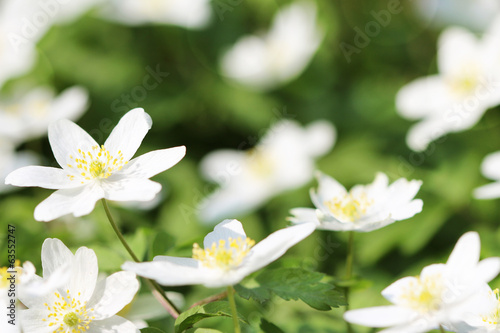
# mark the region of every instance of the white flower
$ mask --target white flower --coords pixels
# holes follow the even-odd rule
[[[472,33],[460,28],[450,28],[443,32],[439,39],[438,60],[439,74],[418,79],[403,87],[398,93],[396,100],[396,107],[402,116],[412,120],[423,119],[411,127],[407,135],[407,143],[412,150],[420,151],[426,149],[429,143],[447,133],[461,131],[469,128],[476,124],[486,110],[500,103],[500,63],[497,59],[500,55],[500,47],[498,41],[500,37],[500,22],[496,23],[480,42]]]
[[[382,291],[382,295],[395,305],[374,307],[347,311],[344,315],[345,320],[352,323],[373,327],[392,327],[380,332],[395,333],[408,333],[427,332],[432,329],[436,329],[440,325],[448,326],[458,322],[463,319],[462,306],[489,281],[493,279],[500,271],[500,258],[495,257],[486,259],[479,262],[480,242],[478,234],[474,232],[468,232],[459,239],[446,264],[435,264],[425,267],[418,277],[405,277],[395,282]]]
[[[305,68],[320,45],[323,35],[316,22],[316,8],[312,2],[296,2],[284,8],[277,13],[270,31],[262,36],[251,35],[240,38],[236,43],[222,58],[221,67],[223,74],[244,85],[257,89],[269,89],[285,83],[297,77]]]
[[[85,247],[80,247],[74,255],[59,239],[46,239],[42,247],[42,262],[44,279],[55,271],[66,265],[71,274],[68,282],[54,292],[40,297],[20,297],[20,301],[29,309],[21,311],[20,316],[24,332],[104,332],[114,333],[138,332],[135,326],[129,321],[115,315],[120,310],[131,301],[139,288],[139,284],[134,274],[130,272],[120,272],[113,274],[104,280],[97,281],[98,271],[98,264],[95,252]]]
[[[319,184],[317,192],[311,189],[311,199],[317,209],[305,208],[296,208],[291,210],[293,217],[289,218],[292,223],[315,222],[318,229],[341,231],[353,231],[366,232],[381,228],[396,221],[407,219],[422,211],[423,201],[414,198],[423,182],[415,180],[408,181],[402,177],[389,186],[388,177],[383,173],[378,173],[373,183],[366,185],[356,185],[349,192],[334,179],[318,171],[317,176]]]
[[[52,91],[46,88],[39,88],[29,92],[21,98],[17,98],[7,102],[0,102],[0,135],[9,139],[19,144],[26,140],[35,138],[46,134],[50,123],[60,119],[66,119],[75,120],[79,118],[87,108],[88,100],[88,94],[82,87],[72,87],[62,92],[59,96],[55,97]]]
[[[492,199],[500,197],[500,152],[496,152],[486,156],[483,161],[481,165],[481,170],[483,175],[488,178],[495,180],[495,182],[479,187],[474,190],[474,196],[479,199]]]
[[[171,24],[189,28],[201,28],[207,25],[211,16],[210,0],[111,0],[103,10],[103,16],[108,19],[129,25],[138,25],[150,23],[167,24]]]
[[[236,220],[225,220],[217,225],[212,232],[207,235],[204,240],[204,249],[194,243],[193,250],[193,258],[184,258],[164,256],[156,256],[152,262],[140,263],[127,262],[122,265],[122,269],[135,272],[141,276],[153,279],[162,285],[171,286],[202,284],[208,287],[217,287],[234,285],[238,283],[245,277],[279,258],[291,247],[311,234],[315,229],[313,224],[303,224],[282,229],[273,233],[256,245],[254,241],[247,237],[240,222]]]
[[[484,31],[494,19],[496,14],[500,13],[500,2],[496,0],[419,0],[411,2],[416,8],[418,13],[427,21],[431,21],[432,25],[443,27],[451,25],[462,25],[475,31],[476,30]]]
[[[248,212],[258,207],[274,196],[287,190],[296,188],[305,184],[312,178],[315,167],[313,160],[329,151],[335,140],[335,130],[330,123],[322,121],[315,122],[303,128],[293,121],[284,120],[275,124],[266,134],[254,148],[246,151],[236,150],[218,150],[207,155],[201,162],[201,173],[209,180],[219,183],[222,187],[202,201],[199,207],[198,216],[202,221],[211,222]],[[241,148],[245,148],[243,143]]]
[[[181,160],[185,154],[184,146],[150,152],[131,160],[152,124],[151,117],[139,108],[132,110],[123,116],[106,141],[101,147],[90,135],[73,122],[63,119],[49,125],[49,141],[56,159],[62,169],[37,166],[30,166],[19,169],[8,175],[5,182],[16,186],[35,186],[58,190],[37,206],[34,215],[36,220],[49,221],[70,213],[77,217],[89,214],[93,209],[97,201],[103,198],[118,201],[150,201],[161,189],[161,185],[148,179],[153,176],[171,167]]]

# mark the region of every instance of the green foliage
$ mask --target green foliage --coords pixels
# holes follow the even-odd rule
[[[261,320],[260,329],[265,333],[285,333],[281,329],[272,323],[271,323],[263,318]]]
[[[229,303],[224,301],[218,301],[202,305],[196,306],[180,314],[180,316],[176,319],[175,324],[175,332],[180,333],[184,332],[198,322],[202,320],[207,318],[218,317],[231,317],[231,311]],[[245,323],[245,320],[239,315],[239,320]]]
[[[253,299],[262,303],[270,299],[273,294],[285,300],[301,300],[314,309],[326,311],[346,304],[340,291],[336,290],[332,284],[322,282],[326,275],[316,272],[312,272],[299,268],[278,268],[266,270],[258,275],[254,280],[251,286],[240,284],[235,287],[238,295],[245,299]]]
[[[165,332],[157,328],[147,327],[148,328],[144,328],[139,331],[142,333],[165,333]]]

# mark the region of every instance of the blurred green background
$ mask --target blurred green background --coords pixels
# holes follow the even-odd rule
[[[67,25],[53,27],[38,45],[38,61],[30,73],[9,83],[3,91],[12,91],[19,82],[54,86],[59,91],[73,85],[81,85],[89,89],[91,105],[78,124],[102,143],[123,114],[133,107],[142,106],[152,117],[153,125],[138,153],[186,144],[188,154],[178,165],[153,178],[164,186],[162,204],[148,212],[113,205],[113,212],[136,250],[149,260],[160,254],[191,256],[192,242],[200,242],[213,227],[200,224],[196,216],[196,204],[215,187],[201,179],[197,166],[204,155],[218,148],[236,149],[241,142],[260,135],[277,119],[276,110],[303,124],[319,119],[327,119],[337,127],[338,139],[332,151],[317,162],[318,169],[334,177],[347,187],[371,182],[378,170],[387,173],[392,181],[401,177],[424,180],[417,197],[424,200],[424,210],[415,217],[366,234],[356,234],[355,272],[364,282],[353,292],[351,309],[389,303],[380,296],[381,290],[400,277],[419,274],[424,265],[445,261],[459,237],[468,230],[479,231],[482,243],[482,257],[500,255],[498,220],[500,212],[497,200],[481,201],[472,198],[472,189],[489,182],[481,176],[479,166],[484,156],[500,149],[499,108],[489,110],[475,127],[465,132],[450,134],[421,153],[412,152],[405,144],[405,135],[411,123],[397,116],[394,104],[395,93],[405,84],[416,78],[436,72],[436,42],[440,31],[418,17],[408,2],[402,4],[402,12],[391,17],[391,22],[348,62],[339,46],[343,42],[353,44],[355,29],[375,19],[370,12],[387,8],[387,1],[318,1],[319,23],[326,33],[320,48],[302,75],[288,84],[268,92],[253,92],[219,75],[218,62],[223,52],[243,35],[268,28],[275,11],[289,1],[245,0],[233,6],[220,18],[215,11],[210,26],[200,31],[165,25],[126,26],[105,21],[90,13]],[[84,245],[97,251],[101,271],[112,273],[128,258],[108,224],[100,203],[90,215],[78,219],[67,217],[48,223],[36,222],[33,218],[34,207],[53,191],[29,187],[0,196],[1,248],[6,249],[6,224],[16,225],[17,255],[21,261],[32,260],[41,275],[40,250],[45,237],[58,237],[73,250]],[[325,312],[316,311],[300,302],[273,300],[265,304],[237,299],[239,310],[256,327],[262,316],[287,332],[345,332],[341,308]],[[271,266],[297,265],[339,277],[343,275],[347,234],[317,231]],[[292,207],[312,207],[308,189],[318,184],[312,181],[304,187],[281,194],[253,213],[235,217],[242,221],[248,236],[258,241],[287,224],[286,219]],[[121,99],[143,82],[148,67],[170,73],[159,85],[140,100],[128,104]],[[39,152],[44,158],[43,165],[55,165],[47,137],[25,143],[21,148]],[[167,289],[184,293],[186,306],[219,291],[196,286]],[[231,321],[226,319],[206,320],[203,326],[230,331]],[[164,317],[149,324],[171,332],[172,320]],[[357,327],[358,332],[371,332],[369,328]],[[498,279],[491,284],[494,288],[500,284]],[[214,10],[221,4],[213,1]]]

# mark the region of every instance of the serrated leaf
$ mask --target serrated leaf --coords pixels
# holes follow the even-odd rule
[[[175,322],[175,333],[181,333],[192,327],[196,323],[204,319],[214,317],[232,317],[229,303],[225,301],[218,301],[194,307],[182,313],[178,317]],[[239,314],[238,313],[239,320],[245,322]]]
[[[283,333],[285,332],[272,323],[269,322],[263,318],[261,320],[260,329],[265,333]]]
[[[322,273],[307,271],[300,268],[280,268],[265,271],[257,276],[254,282],[255,286],[251,287],[247,283],[244,285],[237,285],[235,288],[239,295],[246,299],[250,298],[262,302],[270,298],[272,293],[286,300],[301,300],[313,308],[324,311],[329,310],[333,307],[338,307],[346,304],[343,296],[341,292],[335,289],[333,284],[321,282],[326,277]]]
[[[140,328],[140,332],[143,333],[165,333],[165,332],[157,328],[154,328],[149,327],[141,329]]]

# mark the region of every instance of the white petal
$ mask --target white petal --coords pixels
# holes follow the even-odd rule
[[[121,171],[116,173],[118,175],[123,175],[127,177],[138,178],[142,179],[151,177],[170,168],[176,164],[185,156],[186,150],[185,146],[176,147],[167,149],[153,151],[140,156],[130,161]]]
[[[331,149],[335,142],[336,138],[336,131],[334,126],[328,121],[320,120],[321,121],[316,121],[308,125],[305,130],[307,139],[304,143],[308,145],[308,150],[311,156],[321,156],[327,153]]]
[[[479,259],[480,251],[480,241],[479,236],[477,232],[467,232],[458,240],[446,264],[447,267],[453,272],[459,273],[460,272],[469,272],[475,268],[478,263]]]
[[[399,297],[403,291],[408,289],[413,284],[417,283],[417,277],[409,276],[411,277],[405,277],[398,280],[394,282],[383,290],[381,293],[383,297],[384,297],[392,303],[397,304]]]
[[[139,288],[139,283],[134,272],[122,272],[124,271],[115,273],[103,280],[99,281],[90,300],[89,301],[87,307],[95,309],[93,314],[96,318],[96,320],[100,320],[111,317],[120,311],[124,307],[132,301]]]
[[[242,167],[246,161],[246,155],[244,152],[235,150],[218,150],[213,152],[212,152],[205,156],[200,163],[200,170],[202,174],[206,179],[223,185],[231,181],[232,177],[239,176],[242,172]]]
[[[345,311],[344,318],[345,320],[351,323],[371,327],[386,327],[408,323],[416,316],[416,312],[410,309],[397,306],[379,306],[375,307]]]
[[[125,161],[129,161],[133,156],[139,147],[142,141],[152,125],[152,118],[140,108],[137,108],[130,111],[122,117],[117,125],[113,130],[104,145],[112,156],[118,155],[118,152],[121,151]]]
[[[41,257],[42,261],[43,275],[46,280],[48,278],[61,267],[69,264],[71,265],[74,259],[74,255],[65,245],[61,240],[54,238],[49,238],[44,241],[42,246]]]
[[[197,260],[190,258],[181,258],[162,256],[155,257],[153,262],[136,263],[132,262],[125,262],[122,266],[122,270],[134,272],[140,276],[156,280],[159,284],[167,286],[178,286],[204,283],[205,279],[199,268],[199,263]]]
[[[496,180],[500,180],[500,152],[496,152],[488,155],[483,159],[481,166],[481,171],[484,176],[488,178]]]
[[[74,120],[78,119],[88,106],[88,94],[86,90],[82,87],[75,86],[65,90],[52,102],[51,109],[52,109],[51,116],[52,120],[65,119]]]
[[[66,119],[61,119],[49,125],[48,132],[49,141],[55,158],[62,168],[68,168],[68,164],[73,163],[69,155],[77,155],[78,149],[86,152],[88,151],[92,151],[92,147],[99,146],[95,140],[86,132],[76,124]]]
[[[407,219],[421,212],[423,207],[423,201],[419,199],[416,199],[405,205],[399,207],[393,210],[392,209],[391,215],[392,219],[397,220],[397,221]]]
[[[344,186],[343,186],[333,178],[318,171],[316,175],[319,183],[317,193],[311,190],[311,199],[318,209],[324,208],[323,201],[331,200],[336,197],[344,195],[347,192]]]
[[[449,105],[449,95],[448,93],[442,77],[436,75],[414,80],[399,90],[396,97],[396,107],[400,115],[410,120],[422,118],[432,113],[438,112]]]
[[[293,216],[288,218],[289,221],[295,224],[312,222],[319,226],[320,223],[318,219],[316,209],[308,208],[295,208],[291,210],[290,209],[290,214],[294,215]]]
[[[91,322],[89,330],[86,331],[86,333],[140,333],[136,326],[131,322],[121,317],[117,316],[113,316],[113,317],[102,320],[96,320]]]
[[[68,288],[72,294],[72,296],[80,300],[82,303],[88,301],[91,297],[94,291],[96,284],[98,273],[98,264],[96,255],[94,251],[85,247],[80,247],[75,254],[72,267],[72,274],[70,279]]]
[[[446,74],[455,71],[462,66],[470,61],[470,59],[477,59],[479,48],[479,42],[475,36],[470,32],[464,29],[456,27],[446,29],[440,36],[438,43],[438,65],[440,72]],[[460,53],[456,51],[460,49]]]
[[[481,186],[475,189],[474,190],[473,194],[475,198],[480,199],[492,199],[499,198],[500,196],[500,182],[495,182],[482,186]]]
[[[125,178],[117,181],[118,176],[114,177],[113,175],[105,181],[102,182],[102,187],[104,191],[104,197],[109,200],[118,201],[149,201],[154,199],[156,195],[160,192],[162,187],[159,183],[146,179]]]
[[[492,280],[497,277],[500,272],[500,258],[496,257],[491,257],[483,260],[479,262],[476,268],[476,273],[478,278],[484,282],[488,282]]]
[[[67,172],[62,169],[49,167],[35,166],[28,166],[15,170],[6,177],[5,182],[7,184],[24,187],[31,187],[35,186],[50,189],[57,189],[72,188],[81,186],[80,182],[70,180]]]
[[[46,314],[38,309],[28,309],[20,311],[20,317],[19,319],[21,323],[24,332],[48,333],[54,332],[54,328],[47,325],[42,319],[46,319]]]
[[[286,253],[287,250],[307,237],[315,230],[316,226],[314,223],[304,223],[284,228],[273,233],[257,244],[252,248],[245,259],[241,268],[242,272],[247,275],[265,266],[274,261]]]
[[[45,222],[53,220],[67,214],[73,213],[74,216],[77,217],[89,214],[94,208],[96,202],[104,197],[104,192],[99,186],[91,185],[86,185],[84,186],[72,189],[62,189],[55,192],[39,204],[35,209],[34,216],[36,220]]]
[[[244,231],[243,227],[240,221],[233,219],[227,219],[216,225],[213,231],[206,235],[204,239],[204,248],[209,248],[214,243],[218,244],[220,240],[228,240],[229,238],[236,239],[240,238],[245,241],[246,235]]]

